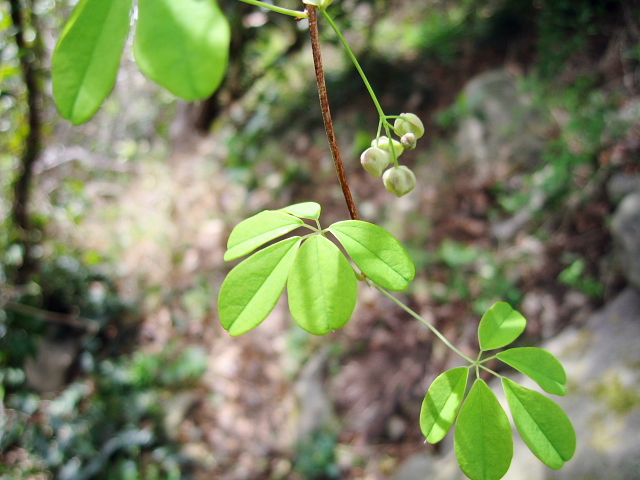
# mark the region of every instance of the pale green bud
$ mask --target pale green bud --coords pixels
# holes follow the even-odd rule
[[[370,147],[362,153],[360,158],[363,168],[369,173],[376,178],[380,177],[385,169],[389,164],[391,160],[391,155],[386,151],[376,147]]]
[[[384,136],[381,136],[376,143],[376,139],[372,140],[371,145],[372,147],[376,147],[391,153],[391,144],[393,144],[393,148],[396,154],[396,158],[400,156],[404,150],[404,148],[400,142],[394,139],[390,141],[388,137]]]
[[[416,180],[415,176],[411,170],[405,166],[396,167],[394,166],[386,171],[383,176],[383,182],[387,190],[399,197],[406,195],[416,187]]]
[[[411,132],[407,133],[406,133],[402,136],[400,141],[403,147],[407,150],[412,150],[416,148],[417,140],[415,135]]]
[[[396,119],[394,123],[394,127],[398,135],[401,136],[405,135],[407,133],[413,133],[417,139],[421,138],[424,134],[425,129],[423,124],[421,120],[414,114],[410,113],[402,113],[400,117]]]

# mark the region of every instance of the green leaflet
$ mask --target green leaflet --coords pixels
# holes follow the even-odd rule
[[[318,335],[324,335],[335,329],[343,327],[349,320],[355,307],[357,298],[357,280],[352,266],[337,246],[323,236],[315,235],[308,239],[299,250],[290,273],[287,286],[290,311],[299,325],[308,332]]]
[[[542,394],[519,385],[507,378],[503,378],[502,383],[511,412],[518,431],[529,448],[541,461],[551,468],[560,470],[565,462],[573,457],[576,447],[576,436],[572,424],[560,406]]]
[[[301,241],[300,237],[292,237],[270,246],[258,252],[237,265],[227,276],[221,287],[218,303],[220,320],[223,326],[233,336],[238,336],[256,327],[265,319],[275,306],[284,289],[292,264]]]
[[[300,218],[312,219],[313,220],[318,220],[321,213],[321,207],[318,203],[314,202],[305,202],[292,205],[281,209],[281,211]]]
[[[264,211],[239,223],[233,230],[228,240],[227,245],[228,249],[224,256],[224,260],[233,260],[252,252],[259,247],[272,240],[292,231],[305,223],[301,220],[279,211]]]
[[[399,241],[392,235],[381,227],[367,222],[356,220],[337,222],[328,228],[341,243],[351,258],[367,277],[380,286],[395,291],[405,290],[409,283],[415,276],[415,267],[407,252]]]
[[[506,414],[500,405],[495,395],[483,380],[477,379],[474,383],[459,413],[455,431],[454,442],[456,455],[461,468],[465,474],[472,480],[499,480],[504,476],[509,468],[513,455],[513,445],[511,427]]]
[[[444,372],[436,378],[429,388],[422,404],[420,415],[420,427],[428,442],[433,444],[442,440],[447,434],[454,422],[461,406],[466,388],[469,372],[468,367],[459,367]]]
[[[507,345],[514,341],[524,330],[526,326],[526,319],[508,304],[504,302],[497,302],[483,315],[478,330],[478,336],[481,349],[486,351],[502,347]]]
[[[139,15],[134,44],[134,54],[140,69],[151,79],[179,97],[189,101],[207,98],[215,91],[223,80],[227,65],[230,37],[230,27],[215,0],[138,0]]]
[[[82,0],[76,6],[59,39],[52,58],[52,88],[57,107],[61,115],[76,125],[86,122],[95,114],[114,87],[122,54],[129,29],[132,0]]]
[[[544,390],[549,393],[563,396],[566,392],[566,374],[562,365],[555,356],[546,350],[535,347],[520,347],[506,350],[497,354],[498,358],[509,365],[528,376],[533,380]]]

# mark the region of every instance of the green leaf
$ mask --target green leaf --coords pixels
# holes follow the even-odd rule
[[[227,243],[227,251],[224,256],[224,260],[233,260],[243,256],[253,251],[266,243],[294,230],[304,224],[303,221],[290,215],[277,211],[264,211],[241,222],[233,229]]]
[[[503,378],[502,383],[511,412],[518,431],[529,448],[541,461],[551,468],[560,470],[565,462],[573,457],[576,447],[576,436],[575,431],[569,419],[561,407],[541,393],[523,387],[507,378]]]
[[[483,380],[477,379],[470,391],[459,413],[454,438],[454,443],[456,455],[461,468],[465,474],[472,480],[499,480],[505,475],[509,468],[513,455],[513,443],[510,423],[505,412],[499,403],[495,395]]]
[[[132,0],[81,0],[74,9],[60,37],[52,57],[52,88],[57,107],[61,115],[76,125],[86,122],[95,114],[114,87],[123,50],[129,30]]]
[[[138,0],[139,16],[134,44],[134,54],[140,69],[151,79],[179,97],[189,101],[207,98],[216,90],[223,80],[227,65],[229,51],[230,29],[227,21],[215,0]]]
[[[549,393],[563,396],[566,392],[566,374],[562,365],[554,355],[548,351],[537,347],[523,347],[519,348],[514,348],[498,353],[497,357],[501,360],[529,377],[533,380],[544,390]]]
[[[405,290],[409,283],[415,276],[415,267],[407,252],[400,242],[392,235],[381,227],[367,222],[356,220],[337,222],[328,228],[341,243],[351,258],[367,277],[380,286],[395,291]]]
[[[349,320],[355,307],[357,298],[357,280],[352,266],[337,246],[321,235],[315,235],[308,239],[301,247],[293,265],[287,284],[289,305],[292,315],[301,327],[311,333],[318,335],[324,335],[335,329],[343,327]]]
[[[314,202],[305,202],[292,205],[286,207],[281,209],[281,211],[300,218],[312,219],[313,220],[318,220],[321,213],[321,207],[318,203]]]
[[[514,341],[524,330],[526,326],[526,319],[508,304],[504,302],[497,302],[483,315],[478,330],[479,343],[482,350],[490,350],[502,347],[507,345]]]
[[[274,244],[258,252],[237,265],[227,276],[221,287],[218,303],[220,320],[223,326],[233,336],[238,336],[258,326],[274,308],[284,289],[292,264],[301,241],[300,237],[293,237]]]
[[[469,372],[468,367],[459,367],[446,371],[438,376],[431,385],[423,401],[420,416],[420,427],[428,442],[433,444],[442,440],[447,434],[454,422],[461,406],[466,388]]]

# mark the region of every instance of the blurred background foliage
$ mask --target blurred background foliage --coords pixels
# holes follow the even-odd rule
[[[75,0],[0,0],[0,413],[0,479],[48,478],[71,479],[287,478],[298,479],[365,478],[368,464],[346,447],[355,439],[387,445],[376,465],[381,473],[392,471],[399,446],[419,440],[415,410],[420,384],[405,405],[401,397],[380,416],[392,419],[380,432],[368,424],[360,431],[338,421],[314,429],[300,441],[249,449],[247,429],[233,427],[219,438],[207,431],[225,423],[211,418],[226,408],[223,396],[258,412],[262,403],[288,402],[256,388],[265,380],[256,366],[277,357],[269,350],[246,354],[242,368],[232,362],[238,346],[256,346],[257,338],[230,344],[216,324],[215,297],[227,267],[220,261],[227,232],[244,216],[297,201],[320,201],[327,224],[346,217],[323,137],[305,25],[232,0],[221,1],[234,30],[228,77],[221,90],[203,103],[184,105],[138,73],[128,48],[116,88],[94,119],[78,128],[59,119],[50,95],[50,55]],[[354,49],[388,114],[411,110],[421,115],[429,132],[423,146],[405,159],[425,184],[413,200],[390,201],[379,186],[362,174],[355,159],[348,168],[363,216],[390,229],[407,244],[420,272],[409,294],[418,307],[430,308],[438,325],[470,344],[466,326],[497,299],[520,307],[527,294],[539,288],[558,298],[569,291],[583,295],[583,305],[595,307],[620,287],[609,265],[604,182],[613,170],[638,171],[637,149],[626,157],[615,157],[634,117],[619,116],[619,106],[640,92],[640,6],[636,0],[337,0],[330,9]],[[510,164],[506,173],[485,178],[454,140],[470,119],[487,122],[485,99],[464,88],[477,74],[501,68],[518,78],[518,97],[528,100],[518,124],[540,129],[543,145],[532,162]],[[330,96],[342,148],[354,160],[374,136],[378,119],[358,75],[328,28],[322,30]],[[270,382],[292,390],[308,360],[322,351],[331,377],[347,362],[372,346],[368,333],[384,331],[386,306],[361,298],[364,328],[333,339],[328,353],[321,342],[290,326],[279,334],[288,353],[277,358],[285,379]],[[33,130],[29,123],[35,111],[39,119],[37,157],[29,184],[28,227],[16,222],[16,191]],[[529,344],[554,334],[569,323],[574,309],[549,325],[533,314]],[[422,378],[441,368],[447,356],[417,336],[422,353]],[[213,388],[217,362],[245,390],[258,390],[253,397]],[[570,240],[585,222],[596,225],[598,236],[586,246]],[[524,214],[519,236],[495,234],[490,225],[505,225]],[[500,131],[505,145],[521,131]],[[338,411],[349,412],[351,406],[338,398]],[[300,8],[298,2],[287,0],[281,6]],[[22,25],[15,23],[15,10],[22,12]],[[25,74],[29,68],[36,81],[30,85]]]

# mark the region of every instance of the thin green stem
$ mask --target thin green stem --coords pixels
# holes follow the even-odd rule
[[[476,368],[479,368],[484,370],[499,378],[503,378],[503,376],[485,366],[481,364],[476,364]]]
[[[306,12],[305,12],[288,9],[269,4],[258,0],[240,0],[240,1],[256,6],[265,8],[275,12],[294,17],[301,19],[309,17]]]
[[[300,227],[309,229],[316,233],[322,233],[322,229],[320,228],[315,228],[314,226],[304,223],[300,226]],[[316,223],[318,223],[318,227],[320,227],[319,223],[316,219]]]
[[[484,351],[480,350],[477,357],[475,362],[474,362],[476,374],[476,378],[480,378],[479,369],[480,365],[479,363],[483,352]]]
[[[479,362],[480,363],[487,363],[487,362],[496,358],[498,358],[497,355],[492,355],[494,356],[488,357]]]
[[[384,112],[369,82],[353,52],[349,46],[341,32],[333,20],[326,11],[323,10],[322,13],[331,26],[343,45],[347,53],[360,75],[375,105],[381,119],[386,123]],[[385,130],[389,130],[385,125]]]
[[[432,325],[425,319],[411,309],[380,286],[374,285],[376,289],[389,298],[404,310],[412,316],[427,326],[443,343],[460,356],[471,364],[477,363],[459,350],[450,342]]]
[[[379,102],[375,93],[358,61],[343,35],[333,20],[325,10],[322,10],[322,13],[340,40],[346,51],[349,57],[359,73],[366,87],[377,110],[380,118],[381,123],[384,127],[385,132],[390,142],[392,138],[390,129],[394,128],[387,122],[387,118],[392,118],[386,116]],[[392,143],[390,148],[394,164],[398,167],[398,156]],[[379,138],[379,130],[378,134],[377,138]]]

